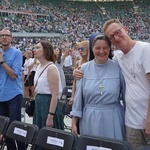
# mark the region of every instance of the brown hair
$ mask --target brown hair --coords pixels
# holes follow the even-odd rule
[[[62,50],[60,48],[56,48],[59,50],[59,54],[58,59],[55,55],[55,62],[56,60],[59,65],[61,62]]]
[[[43,48],[44,54],[45,59],[49,61],[55,62],[54,50],[52,44],[48,41],[40,41],[41,44]]]
[[[106,21],[103,26],[103,32],[105,32],[109,25],[113,23],[116,23],[121,25],[122,26],[124,25],[117,19],[110,19]]]
[[[26,50],[25,53],[27,53],[30,57],[31,59],[33,56],[33,54],[31,50]]]

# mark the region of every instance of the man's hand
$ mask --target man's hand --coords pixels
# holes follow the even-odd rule
[[[150,137],[150,122],[147,118],[146,124],[145,133],[149,135]]]
[[[150,95],[149,97],[148,104],[149,108],[148,106],[147,117],[146,122],[145,133],[149,135],[150,137]],[[149,75],[148,74],[148,76],[149,76]]]
[[[82,71],[78,69],[82,68],[80,67],[79,67],[75,69],[73,73],[75,79],[78,80],[84,77],[82,76],[84,75]]]
[[[4,61],[3,60],[3,54],[0,50],[0,62]]]

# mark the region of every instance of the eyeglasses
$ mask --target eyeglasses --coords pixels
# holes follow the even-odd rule
[[[78,51],[84,51],[84,47],[78,47]]]
[[[43,48],[39,46],[35,46],[35,47],[32,48],[34,49],[38,49]]]
[[[10,37],[12,35],[6,34],[1,34],[0,37]]]
[[[108,37],[110,41],[113,41],[115,37],[115,36],[119,37],[121,33],[121,29],[124,27],[121,27],[121,28],[115,31],[114,34],[109,37]]]

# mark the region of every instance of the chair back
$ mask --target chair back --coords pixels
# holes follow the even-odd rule
[[[62,94],[60,100],[66,100],[66,99],[71,97],[72,93],[72,86],[65,86],[63,89]]]
[[[71,132],[68,132],[66,131],[53,128],[50,128],[45,127],[41,128],[36,138],[34,148],[32,149],[36,150],[36,146],[39,146],[48,150],[72,150],[74,146],[77,139],[77,136]]]
[[[10,120],[8,117],[4,116],[0,116],[0,134],[3,135],[4,135],[7,129],[9,124],[9,120]]]
[[[150,150],[150,146],[141,146],[136,149],[138,150]]]
[[[80,136],[78,139],[78,141],[76,145],[75,150],[81,150],[94,149],[96,150],[101,148],[105,149],[103,148],[107,149],[105,148],[112,150],[132,150],[131,145],[125,141],[119,140],[117,140],[106,138],[90,136]]]
[[[37,134],[39,129],[38,128],[36,125],[23,122],[19,121],[15,121],[11,122],[7,130],[6,135],[5,133],[6,139],[8,136],[8,138],[22,142],[28,144],[33,144],[33,142]]]
[[[2,146],[4,143],[5,134],[7,130],[9,123],[10,119],[8,117],[4,116],[0,116],[0,149],[2,149]]]

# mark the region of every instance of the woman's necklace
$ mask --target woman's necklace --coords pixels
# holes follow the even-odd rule
[[[101,82],[99,86],[100,94],[102,95],[103,90],[103,86]]]

